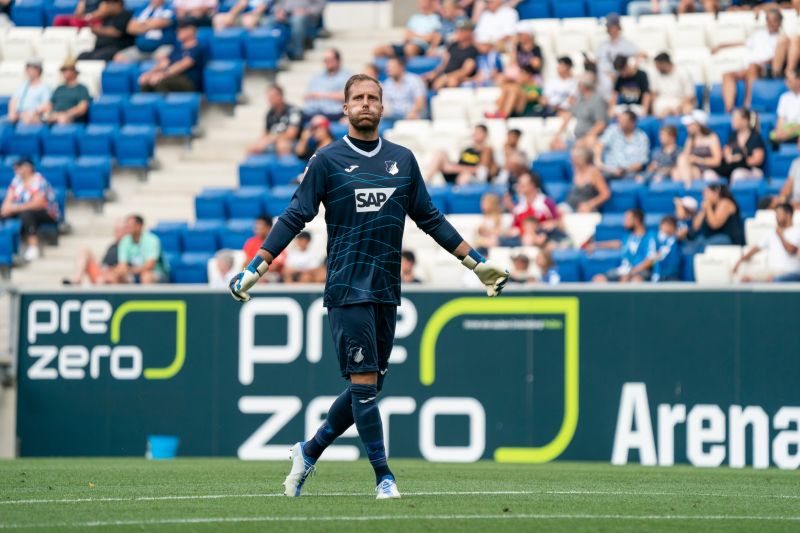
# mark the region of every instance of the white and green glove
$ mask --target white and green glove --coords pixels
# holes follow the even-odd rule
[[[488,296],[492,297],[500,295],[509,277],[509,271],[493,262],[486,259],[474,250],[470,250],[469,254],[462,259],[462,264],[474,272],[485,286]]]
[[[247,302],[250,298],[248,291],[257,283],[261,276],[267,272],[269,268],[269,264],[261,257],[256,255],[245,269],[230,280],[229,285],[229,289],[233,298],[240,302]]]

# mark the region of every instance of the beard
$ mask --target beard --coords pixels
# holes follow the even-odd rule
[[[364,132],[372,132],[377,129],[381,118],[381,114],[364,114],[360,111],[357,113],[348,115],[349,122],[357,131]]]

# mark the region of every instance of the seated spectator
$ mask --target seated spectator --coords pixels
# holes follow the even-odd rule
[[[551,150],[568,150],[568,142],[580,146],[593,147],[606,126],[608,118],[608,108],[606,100],[596,91],[595,76],[591,73],[586,73],[580,77],[578,85],[578,97],[568,112],[561,112],[562,124],[551,142]],[[573,135],[567,138],[567,131],[573,117],[576,121]]]
[[[533,281],[549,285],[556,285],[560,283],[561,279],[551,253],[545,249],[541,249],[535,259],[535,263],[538,268],[541,275],[539,278],[534,278]]]
[[[694,253],[700,253],[709,245],[744,245],[744,233],[738,204],[726,185],[714,184],[704,188],[702,205],[692,220],[692,225],[684,251],[688,256]]]
[[[64,14],[55,16],[53,20],[53,26],[62,27],[72,27],[81,28],[90,26],[97,21],[98,11],[102,0],[79,0],[72,15],[68,15]]]
[[[567,111],[574,105],[578,90],[578,83],[572,72],[573,64],[572,60],[567,56],[563,56],[558,59],[557,64],[557,76],[549,78],[544,82],[544,89],[542,103],[548,110],[549,115],[557,114],[561,112]]]
[[[15,218],[20,220],[21,226],[21,236],[26,245],[26,249],[23,256],[26,261],[34,261],[41,256],[38,239],[38,230],[40,226],[48,224],[57,224],[59,217],[59,207],[56,201],[54,190],[44,177],[35,170],[32,160],[27,157],[21,157],[14,165],[15,174],[9,186],[0,210],[0,220]]]
[[[512,265],[509,274],[508,281],[514,283],[528,283],[536,280],[530,275],[530,260],[528,256],[521,253],[517,253],[511,257],[511,261]]]
[[[439,33],[441,37],[440,42],[440,46],[450,44],[455,33],[458,21],[465,18],[464,12],[459,5],[464,3],[463,0],[460,2],[457,0],[443,0],[439,9],[440,21],[440,26]]]
[[[536,44],[534,34],[527,26],[518,24],[516,34],[512,37],[511,44],[510,61],[503,74],[506,81],[519,81],[518,75],[520,70],[528,66],[533,70],[533,74],[541,81],[541,74],[543,67],[543,55],[540,47]]]
[[[629,16],[634,17],[638,19],[641,15],[654,14],[667,14],[674,13],[677,9],[679,4],[679,0],[635,0],[628,3],[627,8],[627,12]]]
[[[325,280],[325,269],[320,259],[315,252],[309,249],[311,238],[311,234],[305,231],[301,231],[295,239],[295,246],[287,251],[286,259],[282,271],[283,279],[285,283],[299,283],[322,282]]]
[[[764,142],[761,137],[756,123],[757,115],[749,110],[742,108],[735,110],[732,116],[732,130],[727,143],[723,150],[723,162],[715,171],[719,176],[729,178],[730,183],[743,179],[754,178],[763,178],[762,168],[765,162],[766,154]]]
[[[439,151],[434,154],[433,160],[425,179],[426,183],[430,183],[436,174],[441,172],[446,182],[450,184],[463,185],[474,181],[485,182],[490,177],[495,175],[497,171],[492,148],[488,143],[488,129],[480,123],[473,128],[473,144],[463,149],[457,163],[452,163],[449,159],[447,153],[443,151]]]
[[[172,4],[175,11],[176,20],[188,22],[197,27],[208,27],[212,26],[212,17],[217,10],[218,0],[173,0]]]
[[[500,244],[514,245],[519,244],[526,247],[537,247],[543,250],[552,250],[558,248],[562,248],[569,247],[571,243],[567,235],[562,229],[560,220],[556,221],[547,221],[541,222],[535,217],[527,217],[522,222],[522,227],[518,242],[507,239]]]
[[[520,140],[523,133],[518,129],[512,128],[506,132],[506,139],[501,154],[502,159],[498,162],[498,166],[502,161],[502,166],[498,169],[498,174],[493,183],[499,184],[506,183],[509,187],[509,192],[513,192],[513,188],[519,175],[528,171],[530,167],[528,155],[520,146]]]
[[[676,218],[670,214],[661,219],[659,226],[659,231],[656,237],[656,251],[650,256],[652,274],[651,281],[658,282],[680,281],[681,254],[677,232],[678,230],[678,223]]]
[[[367,75],[375,79],[380,80],[381,74],[379,67],[374,63],[369,63],[364,66],[362,73]]]
[[[80,250],[76,259],[76,268],[74,276],[71,278],[62,280],[64,285],[81,285],[86,278],[91,285],[104,284],[115,284],[120,282],[116,274],[116,266],[118,262],[118,246],[120,241],[126,234],[127,229],[124,221],[119,221],[114,224],[114,241],[107,249],[100,263],[88,248],[84,248]]]
[[[26,61],[25,71],[26,81],[16,89],[8,104],[8,120],[13,123],[18,122],[26,124],[37,124],[41,122],[50,102],[51,94],[50,88],[42,81],[42,62],[36,58]]]
[[[606,101],[610,98],[616,76],[614,61],[617,56],[638,57],[640,53],[637,46],[632,42],[622,36],[621,21],[619,14],[610,12],[606,17],[606,27],[609,39],[600,43],[595,52],[595,57],[597,77],[597,90]]]
[[[519,18],[518,12],[504,0],[485,0],[485,8],[479,15],[475,28],[475,37],[478,42],[485,43],[491,43],[501,49],[505,49],[505,44],[509,41],[514,34]]]
[[[250,261],[256,254],[261,247],[271,230],[273,225],[271,218],[266,216],[260,216],[255,219],[253,230],[253,236],[247,239],[243,247],[243,251],[245,255],[245,263],[241,268],[245,268]]]
[[[625,111],[619,116],[618,123],[610,126],[606,129],[595,148],[595,163],[600,169],[606,179],[629,179],[633,178],[646,167],[649,159],[650,145],[647,135],[637,127],[637,116],[631,111]]]
[[[512,81],[505,81],[501,88],[501,94],[497,101],[497,111],[493,113],[485,113],[486,118],[504,118],[526,116],[543,116],[547,114],[542,103],[542,91],[536,79],[533,68],[528,65],[521,69],[518,75],[518,82]]]
[[[75,60],[67,59],[60,69],[64,80],[51,95],[50,102],[44,106],[44,117],[48,123],[56,124],[87,123],[89,105],[91,98],[88,89],[77,81],[78,73]]]
[[[623,249],[622,260],[620,266],[610,270],[605,273],[594,276],[592,282],[640,282],[650,280],[652,275],[652,257],[656,251],[656,239],[646,229],[644,222],[644,213],[639,209],[631,209],[625,212],[623,224],[628,234],[623,242],[619,241],[611,241],[599,242],[588,245],[590,251],[601,248],[608,249]]]
[[[649,80],[647,74],[639,69],[634,58],[623,56],[616,56],[614,65],[617,75],[610,101],[612,105],[612,115],[617,116],[624,111],[631,111],[640,116],[645,116],[649,114],[652,96],[650,92]]]
[[[231,279],[241,271],[235,263],[234,254],[229,250],[219,250],[209,261],[210,265],[209,272],[209,287],[217,289],[227,289]]]
[[[696,106],[695,86],[688,72],[684,69],[676,67],[667,53],[660,53],[654,59],[656,69],[652,77],[650,88],[652,95],[652,114],[660,119],[669,116],[681,115],[690,113]]]
[[[165,0],[150,0],[147,6],[138,14],[131,19],[127,26],[126,31],[135,38],[135,44],[118,52],[114,57],[114,61],[121,62],[139,62],[153,58],[163,57],[169,54],[175,39],[175,13],[171,6],[167,4]]]
[[[281,86],[274,84],[267,88],[267,100],[269,107],[265,121],[265,130],[257,140],[247,146],[247,152],[250,156],[274,150],[276,141],[282,138],[293,142],[297,140],[300,134],[303,118],[302,111],[286,102],[284,96],[284,92]]]
[[[785,82],[788,90],[781,95],[778,102],[777,113],[777,120],[775,128],[770,134],[770,139],[774,144],[785,142],[793,142],[800,137],[800,70],[789,70],[786,74]]]
[[[119,52],[134,45],[134,37],[126,31],[133,14],[125,8],[122,0],[103,0],[96,13],[98,20],[91,25],[91,31],[96,37],[94,50],[82,52],[76,59],[81,60],[97,60],[110,61]]]
[[[651,155],[651,161],[644,172],[636,175],[635,179],[639,182],[658,183],[671,178],[672,172],[676,165],[680,152],[677,142],[677,129],[673,126],[663,126],[659,131],[659,148],[654,149]]]
[[[177,43],[168,57],[160,59],[154,68],[140,76],[139,82],[142,92],[200,92],[202,88],[202,79],[205,62],[202,50],[197,39],[197,28],[190,22],[181,21],[177,31]]]
[[[794,159],[791,165],[786,179],[777,197],[773,198],[771,206],[773,208],[782,203],[788,203],[795,209],[800,209],[800,157]]]
[[[373,53],[376,57],[402,57],[408,58],[427,54],[429,49],[437,47],[442,39],[440,32],[442,24],[439,15],[435,13],[436,3],[432,0],[417,0],[418,11],[409,17],[405,27],[403,43],[394,44],[386,44],[378,46]]]
[[[758,28],[748,37],[745,43],[731,43],[718,46],[711,50],[714,54],[726,47],[746,46],[747,50],[746,58],[747,68],[743,70],[734,72],[726,72],[723,76],[722,84],[723,98],[726,113],[731,113],[734,107],[737,93],[737,81],[744,79],[746,83],[743,107],[750,108],[752,101],[752,86],[754,81],[761,77],[781,75],[787,60],[789,44],[789,40],[782,30],[782,15],[779,9],[769,9],[766,15],[767,28]]]
[[[401,251],[401,260],[400,275],[402,283],[421,283],[422,281],[414,275],[414,270],[416,263],[415,254],[408,250]]]
[[[216,13],[212,18],[212,25],[216,31],[233,27],[242,27],[250,30],[254,29],[260,25],[262,18],[268,11],[272,4],[272,0],[238,0],[227,13]]]
[[[581,213],[589,213],[598,211],[601,205],[607,201],[611,196],[610,190],[607,183],[599,169],[594,164],[594,155],[591,149],[580,147],[574,147],[571,153],[571,161],[573,168],[573,177],[572,186],[563,205],[558,206],[563,210]]]
[[[305,102],[303,110],[307,116],[321,114],[333,122],[339,121],[343,116],[342,105],[344,101],[343,88],[351,75],[349,70],[342,68],[340,53],[334,47],[324,51],[323,60],[325,70],[311,79],[304,97]]]
[[[461,84],[461,87],[475,88],[476,87],[491,87],[496,85],[502,80],[504,68],[501,55],[498,49],[491,43],[476,43],[476,47],[479,53],[476,62],[476,67],[475,74]]]
[[[316,151],[326,146],[334,141],[330,128],[330,123],[328,119],[321,115],[317,115],[312,118],[307,127],[302,132],[300,138],[294,148],[294,152],[299,158],[307,161],[313,156]]]
[[[560,214],[558,208],[553,200],[544,194],[538,182],[531,175],[526,173],[519,177],[516,184],[517,202],[512,212],[514,217],[513,229],[518,236],[523,235],[523,222],[531,217],[539,222],[544,230],[552,230],[558,227],[560,222]]]
[[[151,284],[166,282],[168,278],[162,254],[160,239],[155,234],[144,230],[144,219],[138,215],[130,215],[126,221],[127,234],[120,241],[118,247],[118,262],[115,273],[122,283]]]
[[[777,225],[776,230],[763,238],[758,244],[752,247],[738,260],[733,269],[733,273],[737,274],[743,264],[749,262],[759,251],[766,251],[767,256],[766,269],[760,270],[748,269],[748,273],[741,276],[741,281],[745,282],[756,281],[793,282],[800,281],[800,228],[793,225],[793,216],[794,210],[791,205],[784,203],[778,205],[775,209],[775,213]]]
[[[437,68],[424,75],[424,79],[429,82],[431,88],[437,91],[445,87],[458,87],[464,82],[475,75],[477,68],[477,59],[480,54],[473,41],[473,23],[467,19],[459,20],[452,42],[447,47]]]
[[[702,179],[708,181],[713,181],[718,177],[714,169],[720,166],[722,162],[722,150],[718,135],[707,127],[708,116],[703,110],[694,110],[691,114],[684,116],[681,121],[686,127],[688,136],[672,175],[674,181],[682,181],[689,187],[692,181]]]
[[[503,211],[500,198],[497,194],[488,192],[481,197],[480,205],[482,217],[481,221],[477,229],[475,238],[477,246],[488,248],[498,246],[500,236],[505,233],[505,229],[503,221]]]
[[[725,9],[730,8],[732,3],[731,0],[722,0],[724,6],[720,4],[720,0],[679,0],[677,11],[678,14],[691,13],[698,13],[703,12],[715,14]]]
[[[406,72],[404,59],[399,58],[393,58],[388,61],[386,66],[387,78],[382,84],[383,88],[383,102],[384,110],[382,119],[392,121],[405,119],[410,120],[424,118],[425,114],[427,95],[427,89],[422,78],[415,74]]]
[[[675,216],[677,223],[677,231],[676,235],[679,241],[687,241],[692,235],[691,227],[693,220],[698,210],[699,204],[696,198],[692,196],[678,197],[673,199],[675,210]]]
[[[287,54],[291,60],[303,60],[307,37],[310,30],[319,26],[325,3],[325,0],[277,0],[273,9],[273,13],[265,23],[265,25],[271,25],[276,23],[289,26],[291,38],[287,48]]]

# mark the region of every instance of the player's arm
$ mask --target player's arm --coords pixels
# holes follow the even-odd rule
[[[429,235],[443,248],[458,258],[464,266],[472,270],[486,287],[488,296],[495,296],[500,294],[508,278],[508,270],[486,259],[467,243],[437,208],[433,205],[418,167],[416,160],[412,158],[411,185],[408,214],[417,224],[419,228]]]
[[[250,299],[248,292],[269,269],[270,264],[288,245],[304,227],[306,223],[311,221],[318,213],[320,202],[324,199],[327,169],[327,165],[320,156],[314,155],[310,161],[303,180],[295,192],[289,205],[276,222],[262,246],[246,268],[230,280],[229,289],[234,299],[244,302]]]

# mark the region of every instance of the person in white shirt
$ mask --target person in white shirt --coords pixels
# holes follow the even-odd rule
[[[229,280],[239,272],[239,268],[235,264],[235,260],[233,252],[229,250],[219,250],[209,261],[208,269],[209,277],[208,283],[210,288],[221,289],[228,287]]]
[[[793,209],[791,205],[784,203],[777,206],[775,211],[777,226],[775,232],[769,234],[757,245],[748,250],[734,266],[733,273],[738,274],[742,264],[750,261],[758,252],[765,250],[767,255],[766,269],[758,269],[750,268],[746,274],[741,275],[740,280],[744,282],[755,281],[773,281],[777,282],[800,281],[800,238],[800,227],[792,225]]]
[[[675,66],[667,53],[660,53],[654,59],[656,70],[651,77],[650,87],[653,98],[653,115],[660,119],[669,116],[678,116],[690,113],[695,108],[696,100],[694,84],[688,72]]]
[[[380,45],[373,51],[374,57],[413,57],[426,54],[431,47],[436,48],[443,38],[440,32],[442,25],[439,15],[435,12],[436,4],[433,0],[418,0],[418,12],[410,16],[407,22],[402,43]]]
[[[711,50],[714,55],[723,48],[743,46],[747,48],[746,59],[747,67],[743,70],[730,72],[726,72],[723,76],[722,86],[723,98],[726,113],[731,113],[734,109],[737,91],[736,86],[738,80],[745,80],[746,84],[743,107],[750,108],[752,99],[752,85],[755,80],[766,75],[778,75],[782,72],[788,57],[789,45],[789,39],[782,30],[782,23],[783,17],[779,9],[772,8],[767,11],[766,17],[767,27],[755,30],[744,43],[728,43],[717,46]]]
[[[295,239],[295,246],[291,249],[287,250],[286,259],[282,271],[283,279],[285,283],[300,283],[321,282],[325,282],[325,269],[318,254],[309,248],[311,237],[310,233],[302,230]]]
[[[383,119],[398,120],[405,119],[410,120],[423,118],[426,104],[427,90],[423,81],[418,75],[406,72],[404,60],[400,58],[392,58],[387,63],[387,78],[383,83],[383,100],[384,108]]]
[[[574,103],[577,96],[577,80],[572,73],[573,63],[569,56],[562,56],[557,61],[557,76],[549,78],[544,82],[543,100],[542,103],[546,106],[548,110],[555,114],[559,112],[568,110]]]
[[[486,5],[486,9],[480,14],[475,30],[475,37],[477,42],[484,43],[493,43],[499,46],[503,45],[515,34],[519,16],[517,11],[503,0],[487,0]]]
[[[778,143],[792,141],[800,137],[800,69],[786,72],[786,85],[789,90],[780,96],[777,109],[777,120],[775,128],[770,134],[770,140],[774,143]]]
[[[31,59],[26,62],[25,71],[26,80],[17,89],[8,103],[8,120],[13,123],[19,121],[26,124],[37,124],[41,122],[51,98],[51,90],[42,79],[42,61],[37,59]]]
[[[621,22],[620,15],[616,13],[609,13],[606,17],[606,27],[609,39],[600,43],[595,52],[595,58],[597,69],[597,82],[599,92],[607,102],[611,95],[616,77],[616,71],[614,67],[614,61],[618,56],[633,57],[639,58],[640,54],[638,47],[632,42],[622,36]]]

